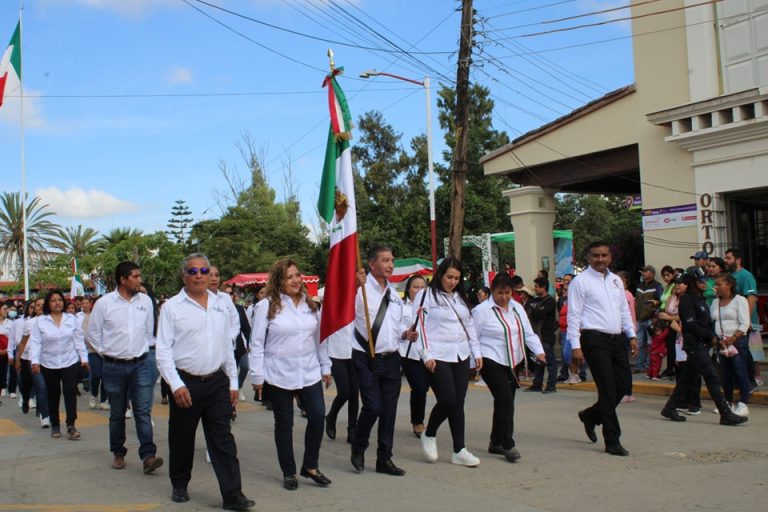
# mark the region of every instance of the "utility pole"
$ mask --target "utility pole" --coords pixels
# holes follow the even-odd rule
[[[453,165],[451,176],[451,211],[449,235],[449,256],[460,257],[461,253],[464,219],[464,201],[466,182],[469,166],[467,159],[467,150],[469,111],[469,72],[471,57],[473,34],[473,9],[472,0],[462,0],[462,8],[461,31],[456,86],[455,125],[456,129]]]

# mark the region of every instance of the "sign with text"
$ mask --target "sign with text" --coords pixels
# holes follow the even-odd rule
[[[642,219],[643,229],[646,231],[697,226],[697,208],[695,203],[690,204],[654,209],[644,209],[642,213]]]

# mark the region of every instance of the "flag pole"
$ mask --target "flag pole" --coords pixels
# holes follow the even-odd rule
[[[368,348],[371,359],[375,359],[375,351],[370,317],[365,282],[363,282],[361,286],[365,317],[368,340]],[[358,271],[365,271],[363,264],[361,253],[359,235],[359,228],[357,231],[356,253],[357,259]],[[327,54],[329,61],[330,70],[332,77],[335,70],[334,55],[332,49],[328,48]]]
[[[21,72],[23,60],[21,57],[19,75],[20,91],[19,95],[20,101],[20,121],[21,187],[22,218],[23,258],[23,272],[25,300],[29,300],[30,296],[29,277],[29,262],[27,232],[27,205],[26,198],[27,194],[26,185],[25,148],[24,141],[24,106],[23,83],[23,72]],[[23,25],[22,21],[23,7],[23,0],[20,0],[19,15],[19,52],[22,57],[23,43]]]

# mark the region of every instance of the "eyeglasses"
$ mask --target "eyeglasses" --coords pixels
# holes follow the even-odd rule
[[[210,269],[207,267],[199,267],[201,268],[194,267],[190,267],[185,270],[186,274],[190,276],[194,276],[198,274],[198,272],[202,275],[206,275],[210,273]]]

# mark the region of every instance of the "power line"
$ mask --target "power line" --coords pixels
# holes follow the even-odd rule
[[[535,7],[517,10],[492,16],[489,18],[495,18],[504,17],[512,15],[544,9],[555,6],[574,2],[577,0],[562,0],[557,2],[547,4]]]
[[[322,90],[304,91],[266,91],[244,92],[216,93],[143,93],[121,94],[25,94],[24,98],[45,98],[68,99],[127,99],[140,98],[209,97],[239,97],[262,96],[303,95],[315,95],[328,94]],[[367,92],[381,92],[404,91],[413,89],[409,87],[392,87],[394,88],[358,89],[351,89],[347,91],[356,93]],[[20,95],[7,95],[7,97],[16,98],[20,97]]]
[[[343,42],[309,34],[283,27],[261,20],[254,18],[208,2],[204,0],[192,0],[212,8],[239,18],[271,28],[305,38],[343,46],[374,51],[378,51],[392,53],[402,53],[398,50],[391,50],[378,47],[369,47]],[[436,51],[434,52],[410,52],[421,54],[450,54],[450,51]]]

